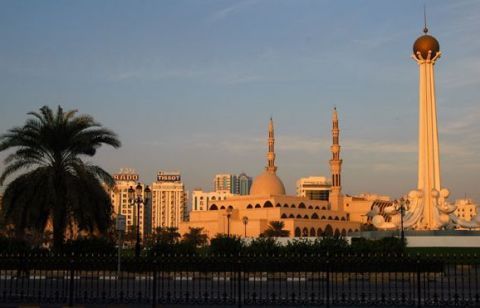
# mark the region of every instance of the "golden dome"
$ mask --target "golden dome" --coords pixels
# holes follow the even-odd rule
[[[285,188],[283,183],[279,177],[273,172],[270,172],[266,170],[255,178],[252,184],[250,191],[250,195],[285,195]]]
[[[422,55],[423,59],[427,59],[428,55],[428,53],[431,49],[431,58],[429,59],[433,59],[440,49],[439,43],[435,37],[426,34],[421,36],[414,42],[413,49],[414,55],[418,58],[417,52],[418,52]]]

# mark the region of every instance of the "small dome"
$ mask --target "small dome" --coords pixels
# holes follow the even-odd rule
[[[421,36],[414,42],[413,49],[414,54],[418,59],[417,52],[420,52],[423,58],[423,59],[427,59],[428,55],[428,53],[431,49],[431,59],[433,59],[440,49],[439,43],[435,37],[426,34],[422,36]]]
[[[274,172],[265,171],[255,178],[252,184],[250,191],[250,195],[285,195],[285,189],[284,185],[281,180]]]

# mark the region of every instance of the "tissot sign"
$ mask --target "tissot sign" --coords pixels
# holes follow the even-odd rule
[[[158,174],[157,177],[157,181],[160,182],[177,182],[181,180],[181,178],[180,174]]]

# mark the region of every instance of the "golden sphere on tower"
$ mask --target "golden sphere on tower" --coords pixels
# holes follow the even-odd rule
[[[420,59],[417,53],[419,52],[421,55],[423,59],[427,59],[429,51],[431,51],[431,58],[429,59],[433,59],[439,51],[440,49],[439,43],[436,38],[430,35],[426,34],[421,36],[414,42],[413,47],[414,56]]]

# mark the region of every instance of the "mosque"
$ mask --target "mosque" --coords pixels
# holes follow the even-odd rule
[[[201,227],[208,236],[212,237],[218,234],[229,234],[244,237],[257,237],[267,229],[271,221],[283,221],[284,229],[289,231],[289,237],[311,237],[331,235],[344,236],[348,233],[360,230],[360,222],[352,221],[350,215],[343,207],[343,196],[341,190],[341,168],[338,115],[334,108],[332,118],[332,144],[331,148],[332,156],[330,163],[332,186],[328,201],[322,200],[311,200],[305,197],[292,196],[286,195],[284,184],[276,172],[274,143],[275,144],[273,119],[270,119],[268,133],[268,142],[267,165],[264,171],[254,179],[249,195],[228,197],[224,200],[209,200],[204,211],[190,211],[190,220],[186,222],[180,222],[179,229],[181,234],[188,232],[189,227]]]

